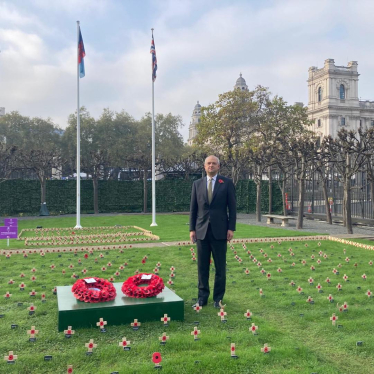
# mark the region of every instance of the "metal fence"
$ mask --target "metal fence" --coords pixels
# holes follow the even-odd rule
[[[370,195],[370,184],[367,180],[365,172],[358,172],[351,180],[351,207],[352,217],[359,219],[374,219],[373,206],[373,202]],[[308,173],[305,188],[304,213],[317,214],[325,215],[326,211],[322,183],[319,173]],[[327,186],[330,209],[333,217],[342,216],[344,191],[342,182],[340,181],[339,176],[333,168],[330,168],[328,178],[328,186]],[[296,212],[298,206],[298,196],[299,192],[298,181],[292,175],[287,186],[287,191],[290,211]]]

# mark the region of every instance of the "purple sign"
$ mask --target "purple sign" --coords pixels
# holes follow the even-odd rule
[[[0,228],[0,239],[17,239],[18,233],[18,220],[13,218],[7,218],[9,219],[4,219],[4,222],[5,226],[1,227]]]
[[[17,227],[18,225],[18,219],[14,218],[8,218],[4,219],[4,225],[7,226]]]

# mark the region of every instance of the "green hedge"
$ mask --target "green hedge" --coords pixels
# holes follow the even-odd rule
[[[40,207],[40,185],[38,180],[9,180],[0,184],[0,216],[29,215],[38,215]],[[99,212],[143,212],[143,181],[99,181]],[[156,211],[161,212],[171,212],[188,211],[189,209],[192,180],[184,180],[176,179],[156,181]],[[47,185],[47,206],[50,214],[65,214],[76,213],[76,181],[48,180]],[[240,180],[236,186],[238,212],[249,213],[255,212],[256,196],[256,184],[251,180]],[[89,180],[81,180],[81,213],[93,213],[93,183]],[[276,183],[273,183],[273,212],[281,212],[282,206],[281,193]],[[268,212],[268,182],[264,180],[262,191],[262,212]],[[148,209],[150,212],[152,205],[152,199],[151,182],[148,182],[147,189],[148,193],[147,200]]]

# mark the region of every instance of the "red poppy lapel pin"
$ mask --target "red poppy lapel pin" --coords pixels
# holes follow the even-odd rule
[[[220,179],[217,181],[221,184],[223,184],[225,182],[221,179]]]

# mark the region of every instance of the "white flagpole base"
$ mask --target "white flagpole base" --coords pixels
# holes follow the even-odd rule
[[[82,229],[82,226],[81,225],[77,225],[73,228],[76,229]]]
[[[156,222],[151,222],[153,223],[149,226],[158,226]]]

